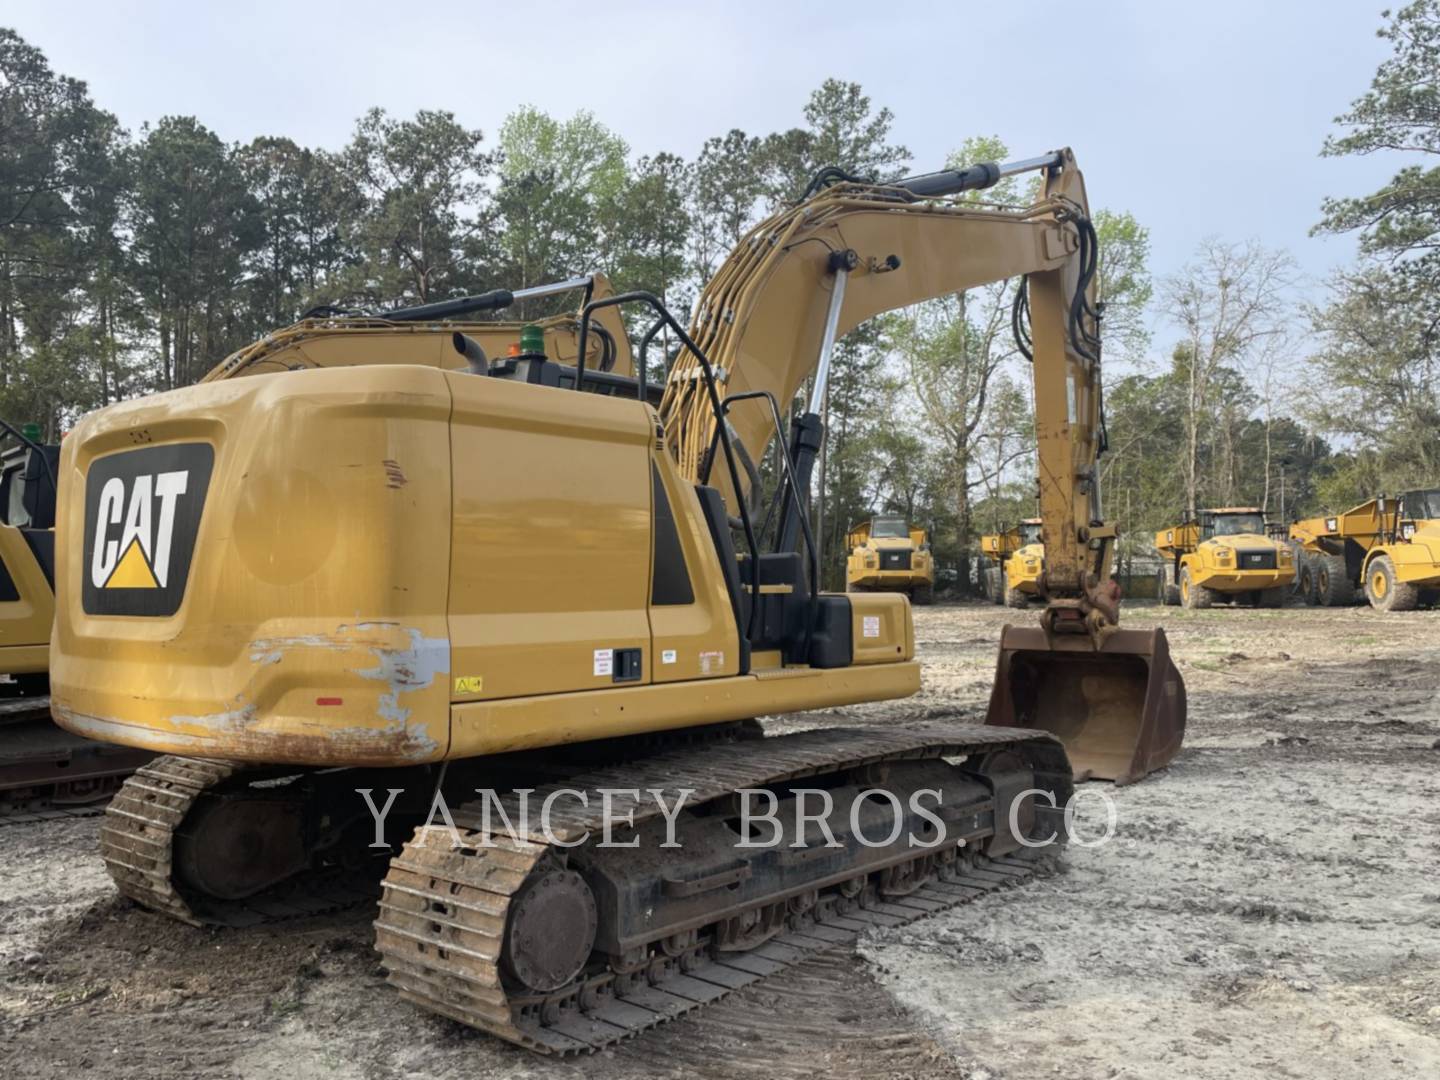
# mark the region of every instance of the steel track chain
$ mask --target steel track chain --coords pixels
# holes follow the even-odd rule
[[[150,755],[95,743],[54,729],[48,696],[20,697],[0,697],[0,770],[19,767],[28,770],[23,780],[12,777],[0,792],[0,827],[100,815],[120,784]],[[38,749],[28,737],[37,731],[49,732],[62,740],[59,748]],[[48,761],[52,762],[50,772],[31,776],[28,771]],[[77,752],[81,754],[83,780],[75,782]]]
[[[107,814],[101,833],[101,856],[120,893],[143,906],[195,926],[247,927],[326,913],[377,899],[380,872],[345,874],[332,867],[312,870],[253,897],[233,902],[206,897],[189,900],[175,886],[173,874],[174,835],[200,796],[251,770],[259,775],[263,770],[219,760],[162,755],[133,773],[107,807],[96,807],[90,812]],[[618,742],[629,753],[652,753],[678,745],[692,748],[760,735],[747,721],[638,736]]]
[[[539,1052],[561,1054],[593,1052],[689,1012],[803,960],[808,954],[853,941],[865,928],[900,925],[1033,877],[1040,862],[1036,857],[967,858],[932,864],[938,871],[914,892],[884,900],[869,895],[857,903],[830,894],[809,913],[792,918],[788,931],[747,952],[714,952],[702,939],[692,952],[676,957],[657,952],[648,967],[637,973],[593,972],[558,992],[541,996],[511,997],[501,966],[502,941],[510,904],[529,874],[552,850],[544,838],[484,833],[477,803],[455,813],[461,846],[422,828],[393,861],[384,883],[375,938],[389,981],[407,1001]],[[1011,748],[1025,742],[1053,763],[1054,771],[1036,771],[1036,786],[1049,787],[1062,803],[1070,791],[1069,768],[1056,740],[1029,730],[945,725],[896,730],[823,729],[703,750],[673,752],[566,781],[567,788],[662,788],[669,803],[682,787],[695,791],[686,805],[695,806],[745,787],[761,787],[819,774],[916,757],[949,757]],[[551,822],[553,838],[564,842],[598,826],[595,816],[577,809],[568,821]],[[618,804],[620,816],[634,808],[637,822],[657,807]]]
[[[374,891],[362,882],[335,879],[336,874],[319,871],[290,880],[284,887],[245,900],[226,902],[209,899],[193,902],[177,890],[173,877],[174,834],[200,796],[244,771],[244,767],[222,761],[164,756],[137,771],[111,800],[101,832],[101,854],[107,869],[121,894],[148,908],[195,926],[215,925],[241,927],[326,913],[374,898]]]

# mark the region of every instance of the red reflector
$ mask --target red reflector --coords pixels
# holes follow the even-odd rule
[[[339,697],[316,697],[316,706],[338,706],[343,704],[343,699]]]

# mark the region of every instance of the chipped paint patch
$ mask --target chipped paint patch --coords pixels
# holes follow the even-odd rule
[[[153,729],[147,724],[131,724],[116,720],[85,715],[52,701],[52,710],[61,727],[76,734],[99,741],[145,749],[154,749]],[[177,732],[164,734],[164,740],[176,747],[185,747],[203,751],[212,751],[213,747],[208,738]]]
[[[200,715],[174,715],[166,718],[166,722],[173,728],[192,727],[204,728],[220,734],[238,734],[246,731],[257,719],[257,709],[251,704],[244,707],[217,713]]]
[[[256,639],[252,641],[250,659],[253,664],[275,664],[281,661],[285,652],[291,649],[321,649],[336,651],[353,647],[353,643],[340,641],[318,634],[276,638]],[[342,632],[347,628],[341,627]]]
[[[54,700],[56,714],[65,728],[89,737],[152,750],[267,763],[364,766],[440,760],[448,746],[450,641],[445,637],[427,637],[421,630],[388,620],[339,625],[334,632],[255,638],[246,651],[255,667],[244,693],[212,703],[223,708],[194,715],[168,711],[176,705],[136,698],[117,703],[111,716],[84,715]],[[345,695],[352,707],[342,713],[306,707],[315,695],[332,692],[320,682],[346,683],[355,692],[355,678],[365,681],[364,692]],[[277,667],[287,662],[314,675],[301,679],[302,687],[293,687]],[[424,695],[423,721],[416,720],[413,692]],[[126,713],[147,718],[128,722]]]
[[[250,643],[250,662],[265,666],[280,664],[288,652],[368,652],[374,659],[374,666],[350,668],[351,674],[385,684],[386,690],[380,694],[375,711],[384,726],[370,727],[326,728],[322,736],[340,745],[385,742],[405,743],[401,755],[414,760],[432,760],[441,748],[425,727],[410,728],[412,710],[402,702],[402,694],[428,689],[449,672],[450,643],[447,637],[427,637],[421,630],[388,620],[339,625],[334,634],[308,634],[256,639]],[[441,682],[448,687],[448,678]]]
[[[389,692],[381,696],[378,711],[386,719],[402,725],[409,721],[410,709],[401,707],[399,698],[402,693],[426,688],[434,683],[437,675],[449,674],[450,644],[448,638],[427,638],[416,628],[402,628],[395,624],[360,624],[354,628],[361,631],[383,626],[403,630],[409,638],[409,649],[371,648],[378,661],[376,668],[355,671],[361,677],[383,681],[390,687]]]

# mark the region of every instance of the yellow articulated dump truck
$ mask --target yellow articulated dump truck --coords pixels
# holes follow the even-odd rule
[[[1268,536],[1263,512],[1255,506],[1201,510],[1186,523],[1156,532],[1156,547],[1167,561],[1158,572],[1157,588],[1163,603],[1191,608],[1207,608],[1218,602],[1274,608],[1282,607],[1295,576],[1295,558],[1289,544]]]
[[[161,753],[116,794],[101,832],[101,855],[119,890],[142,905],[193,925],[253,925],[351,903],[382,876],[375,942],[389,981],[407,1002],[542,1053],[580,1054],[611,1046],[747,986],[871,925],[898,925],[1028,878],[1051,840],[1062,843],[1075,772],[1128,783],[1171,761],[1183,739],[1186,692],[1162,631],[1123,629],[1109,577],[1116,529],[1102,520],[1095,462],[1102,449],[1097,238],[1074,154],[1065,149],[1011,164],[982,163],[875,186],[825,169],[802,200],[755,226],[702,290],[689,331],[652,293],[602,296],[591,277],[386,312],[333,315],[397,340],[355,362],[314,363],[305,340],[251,372],[107,407],[80,420],[61,448],[51,669],[52,711],[67,730]],[[754,717],[906,698],[921,685],[910,605],[900,594],[822,592],[807,495],[835,341],[883,312],[1009,279],[1023,282],[1016,343],[1032,359],[1047,552],[1047,605],[1037,625],[1005,628],[986,725],[921,719],[768,735]],[[453,320],[562,291],[583,293],[573,352],[559,359],[532,332],[498,350]],[[632,368],[592,366],[598,327],[623,304],[647,327]],[[970,203],[962,196],[1023,172],[1040,174],[1037,199],[1023,209]],[[777,514],[752,514],[751,485],[773,443],[778,464]],[[656,403],[643,356],[662,327],[679,345]],[[779,411],[809,380],[813,395],[787,435]],[[433,350],[399,349],[410,325]]]
[[[1024,519],[1019,525],[995,534],[981,536],[981,552],[996,565],[987,569],[986,591],[994,603],[1020,609],[1026,608],[1031,600],[1040,598],[1039,587],[1044,568],[1044,549],[1041,518]]]
[[[1309,575],[1308,588],[1301,586],[1307,602],[1328,606],[1350,603],[1363,596],[1375,610],[1406,611],[1440,602],[1440,489],[1415,489],[1391,498],[1379,496],[1342,513],[1294,522],[1289,533],[1304,551],[1302,575]]]
[[[1297,554],[1298,593],[1307,605],[1342,606],[1359,602],[1363,595],[1362,572],[1365,555],[1378,537],[1378,524],[1372,501],[1349,513],[1316,517],[1294,521],[1288,529],[1288,538]]]
[[[906,593],[915,605],[927,605],[933,602],[935,568],[925,529],[911,527],[902,516],[880,515],[852,527],[847,536],[846,593],[872,591]]]

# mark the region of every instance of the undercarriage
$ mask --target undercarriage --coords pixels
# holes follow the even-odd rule
[[[420,1006],[536,1050],[563,1054],[591,1051],[699,1007],[871,927],[897,925],[1029,879],[1059,851],[1072,777],[1060,742],[1039,732],[936,724],[900,730],[837,728],[762,738],[750,725],[723,725],[679,742],[599,743],[544,757],[534,754],[408,770],[244,770],[221,762],[162,758],[139,771],[110,806],[101,847],[120,891],[147,906],[192,924],[252,925],[365,902],[381,887],[375,938],[391,983]],[[384,811],[384,835],[403,848],[377,847],[375,808]]]

